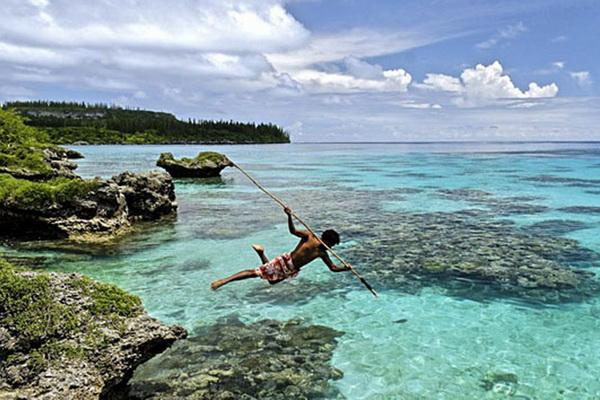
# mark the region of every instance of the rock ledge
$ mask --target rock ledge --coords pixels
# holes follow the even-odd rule
[[[111,285],[102,284],[77,274],[40,274],[32,272],[17,272],[11,266],[0,260],[0,273],[3,279],[0,285],[0,297],[5,301],[0,307],[0,399],[79,399],[83,400],[103,398],[128,381],[137,366],[163,351],[179,339],[184,338],[187,334],[183,328],[176,326],[167,326],[152,318],[145,312],[139,299]]]

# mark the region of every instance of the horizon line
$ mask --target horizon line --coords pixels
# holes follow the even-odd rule
[[[299,141],[290,142],[290,144],[454,144],[483,143],[499,144],[522,143],[589,143],[600,144],[600,140],[491,140],[468,140],[454,141],[443,140],[439,141]]]

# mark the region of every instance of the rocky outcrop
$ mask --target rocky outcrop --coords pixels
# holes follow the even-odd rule
[[[85,156],[81,153],[75,150],[71,149],[65,149],[65,152],[66,158],[71,159],[83,159],[84,157]]]
[[[23,120],[13,112],[0,109],[0,237],[12,239],[43,239],[66,238],[84,241],[107,241],[128,229],[132,221],[143,220],[154,220],[174,212],[177,207],[172,179],[168,174],[155,172],[140,174],[124,173],[109,180],[84,180],[75,174],[76,164],[70,160],[84,157],[81,153],[50,144],[46,133],[25,125]]]
[[[286,321],[265,320],[246,325],[234,317],[197,330],[195,337],[177,343],[170,349],[137,369],[130,383],[129,397],[135,399],[248,399],[282,399],[339,398],[339,394],[328,381],[343,378],[343,373],[329,364],[338,339],[343,334],[329,327],[305,324],[298,320]]]
[[[122,193],[125,197],[127,205],[129,219],[153,220],[172,213],[176,210],[177,206],[174,185],[171,178],[168,174],[156,172],[137,174],[129,172],[125,172],[111,179],[120,187]]]
[[[29,272],[16,272],[5,265],[0,267],[0,273],[3,279],[0,283],[0,295],[3,301],[0,305],[0,399],[57,399],[97,399],[107,396],[118,387],[126,383],[137,366],[166,349],[177,340],[185,337],[187,333],[183,328],[176,326],[167,326],[148,316],[142,307],[139,299],[111,285],[101,284],[77,274],[40,274]]]
[[[75,170],[78,166],[68,159],[80,158],[84,157],[80,153],[62,148],[57,146],[53,146],[41,149],[37,148],[32,148],[28,151],[34,153],[39,153],[46,167],[42,169],[31,169],[24,165],[20,166],[4,167],[0,165],[0,173],[6,173],[16,178],[38,181],[61,177],[66,178],[76,178]]]
[[[84,181],[80,179],[75,179],[68,183],[69,187],[61,190],[59,196],[55,193],[58,189],[43,183],[31,183],[29,191],[37,194],[31,198],[7,198],[0,205],[0,227],[4,236],[41,239],[58,238],[67,238],[84,241],[101,241],[110,239],[127,230],[132,222],[138,220],[153,220],[176,211],[177,205],[175,198],[174,186],[171,177],[164,173],[151,172],[138,174],[124,173],[106,181],[102,180]],[[48,196],[40,196],[46,192]]]
[[[48,148],[43,150],[44,157],[47,162],[51,167],[54,172],[54,177],[59,177],[74,178],[78,176],[74,172],[77,167],[77,164],[69,160],[75,156],[67,150],[62,148],[57,147],[55,148]]]
[[[172,153],[161,153],[156,165],[166,170],[172,176],[178,178],[205,178],[218,177],[223,169],[233,165],[231,161],[224,155],[216,152],[201,152],[194,158],[189,158],[175,159]]]

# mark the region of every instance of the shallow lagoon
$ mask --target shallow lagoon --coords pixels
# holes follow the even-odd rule
[[[349,275],[331,274],[318,262],[306,268],[296,280],[271,287],[258,280],[232,284],[214,293],[208,288],[211,281],[259,263],[249,244],[262,243],[271,257],[294,247],[294,238],[288,234],[283,212],[236,171],[226,169],[220,182],[175,181],[180,210],[177,218],[149,226],[109,252],[34,250],[51,257],[50,268],[62,271],[79,271],[101,280],[111,282],[141,296],[150,314],[166,322],[181,324],[191,329],[236,312],[242,321],[300,318],[345,332],[334,351],[332,363],[344,372],[344,378],[332,383],[348,399],[504,399],[600,399],[600,349],[600,296],[590,296],[570,302],[543,302],[490,291],[486,284],[465,283],[462,292],[443,284],[421,281],[417,287],[380,285],[381,298],[375,299]],[[349,254],[362,243],[361,229],[375,231],[386,222],[376,217],[380,213],[451,213],[475,209],[484,211],[486,220],[508,220],[525,229],[536,223],[536,234],[565,235],[591,251],[600,252],[600,213],[578,213],[565,207],[600,206],[600,144],[537,143],[510,143],[506,144],[308,144],[249,146],[211,146],[211,150],[223,151],[285,199],[319,231],[334,226],[342,236],[341,252]],[[160,151],[170,151],[179,156],[192,156],[207,146],[78,146],[87,158],[79,161],[79,173],[86,177],[109,176],[124,170],[140,171],[152,169]],[[466,189],[485,191],[494,201],[465,196],[445,195],[439,190]],[[527,210],[493,206],[515,195],[526,199]],[[369,265],[356,264],[357,269],[375,276],[386,268],[374,259]],[[598,274],[600,267],[596,262],[578,266]],[[546,221],[570,221],[557,226]],[[358,226],[361,220],[370,221],[368,226]],[[387,251],[379,247],[374,253]]]

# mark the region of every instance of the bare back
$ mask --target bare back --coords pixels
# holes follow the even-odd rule
[[[308,234],[306,237],[302,238],[296,247],[291,253],[291,256],[294,266],[298,269],[306,265],[314,260],[318,258],[323,258],[323,256],[326,256],[326,252],[323,248],[318,238],[311,234]]]

